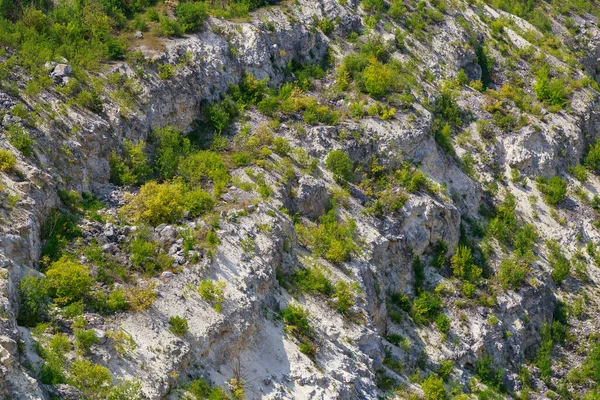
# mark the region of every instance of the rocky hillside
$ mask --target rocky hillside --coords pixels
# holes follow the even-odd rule
[[[30,399],[588,399],[600,399],[600,268],[600,68],[599,7],[585,0],[560,2],[368,0],[225,1],[0,1],[0,399]]]

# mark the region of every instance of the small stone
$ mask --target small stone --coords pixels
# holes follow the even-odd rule
[[[231,203],[235,201],[234,197],[232,196],[228,193],[225,193],[221,196],[222,200],[223,200],[228,203]]]
[[[66,64],[57,64],[51,74],[51,77],[55,78],[58,82],[62,81],[63,76],[64,77],[69,76],[72,74],[72,67]]]
[[[94,328],[94,333],[97,338],[98,339],[100,344],[102,344],[106,343],[107,338],[106,333],[105,331],[100,329]]]
[[[136,31],[134,35],[135,38],[138,39],[142,39],[143,37],[143,33],[140,31]]]
[[[173,272],[169,271],[165,271],[161,273],[161,278],[166,279],[170,279],[174,277],[174,276]]]
[[[175,241],[177,238],[177,230],[175,227],[171,226],[167,226],[161,231],[160,232],[160,236],[161,240],[166,241]]]

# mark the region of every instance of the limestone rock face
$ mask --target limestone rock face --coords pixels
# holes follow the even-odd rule
[[[582,356],[573,351],[554,355],[552,386],[543,382],[531,361],[537,357],[544,329],[552,324],[563,302],[588,301],[579,317],[570,321],[573,335],[588,338],[598,329],[597,294],[588,288],[600,280],[591,248],[584,254],[584,244],[600,242],[593,197],[600,189],[600,181],[592,174],[582,183],[568,174],[600,136],[600,95],[587,85],[574,86],[567,107],[557,111],[525,109],[506,95],[502,108],[516,119],[509,129],[500,127],[490,104],[508,82],[532,82],[536,79],[525,60],[530,47],[542,51],[531,38],[536,28],[528,22],[486,6],[446,10],[428,33],[409,32],[391,17],[374,26],[358,0],[302,0],[257,10],[245,21],[210,18],[199,32],[175,39],[161,39],[159,49],[147,46],[141,31],[133,45],[146,58],[142,66],[121,61],[108,64],[98,78],[119,74],[136,82],[136,93],[131,103],[120,102],[107,92],[101,94],[102,111],[63,106],[64,98],[54,91],[43,92],[53,116],[34,126],[15,112],[17,105],[33,112],[35,103],[24,102],[12,92],[0,92],[0,146],[18,154],[16,171],[0,172],[0,399],[84,399],[84,394],[72,385],[41,385],[38,368],[45,361],[36,352],[31,329],[18,326],[20,281],[27,275],[43,276],[40,260],[54,209],[65,210],[68,191],[93,193],[102,202],[101,219],[82,218],[78,246],[98,249],[116,265],[128,271],[136,269],[130,242],[142,232],[161,249],[161,270],[134,276],[155,301],[145,310],[108,315],[85,312],[83,318],[96,338],[88,357],[109,369],[115,381],[137,379],[143,399],[178,399],[190,381],[202,377],[223,388],[232,387],[232,377],[246,382],[248,399],[378,399],[391,393],[382,386],[390,376],[405,389],[397,398],[423,394],[417,382],[449,360],[454,363],[449,379],[468,390],[478,362],[488,356],[508,391],[523,389],[518,370],[526,364],[534,372],[538,398],[549,398],[571,369],[582,365]],[[252,133],[267,126],[296,149],[288,154],[263,152],[258,163],[232,168],[232,179],[222,193],[216,190],[214,220],[186,215],[178,222],[151,227],[127,225],[119,210],[139,189],[109,184],[111,153],[120,154],[125,140],[149,142],[149,154],[156,152],[150,136],[153,129],[172,126],[186,133],[197,133],[197,124],[205,124],[206,105],[223,98],[248,72],[275,88],[294,78],[294,66],[320,64],[330,56],[331,67],[339,67],[343,57],[371,39],[376,34],[387,58],[398,60],[398,67],[414,81],[409,91],[383,105],[383,100],[338,90],[334,70],[307,86],[303,94],[339,113],[338,124],[308,124],[301,112],[272,121],[253,106],[224,135],[229,139],[249,126]],[[519,223],[534,225],[536,238],[530,268],[517,291],[503,287],[497,276],[514,249],[484,235],[507,195],[513,194]],[[341,222],[351,222],[357,233],[357,250],[344,260],[314,254],[297,227],[315,228],[335,199]],[[581,51],[581,67],[548,55],[547,62],[582,81],[586,74],[599,81],[600,30],[577,17],[581,37],[569,45]],[[444,88],[454,91],[463,124],[450,138],[455,151],[444,151],[436,129],[436,98]],[[297,271],[307,267],[319,269],[337,287],[349,287],[353,304],[343,310],[336,296],[297,290],[291,283]],[[424,175],[423,181],[397,183],[394,194],[404,194],[396,207],[377,211],[377,200],[388,194],[368,186],[378,180],[377,167],[396,173],[407,164]],[[308,312],[316,349],[306,349],[281,322],[280,310],[297,302]],[[451,259],[458,247],[473,240],[481,246],[472,255],[474,264],[483,265],[482,280],[470,287],[456,277]],[[515,62],[489,44],[491,64],[483,65],[477,43],[490,43],[496,34],[487,23],[504,17],[513,22],[502,29],[505,40],[524,54]],[[330,150],[341,150],[349,156],[358,182],[338,182],[324,164]],[[559,175],[567,179],[568,198],[550,208],[534,180]],[[438,311],[449,320],[418,322],[413,303],[427,292],[444,299]],[[552,280],[553,261],[545,242],[553,238],[570,259],[571,273],[561,285]],[[7,137],[9,127],[22,129],[35,140],[34,154],[27,158],[13,147]],[[46,62],[45,69],[60,87],[76,77],[66,59]],[[197,290],[205,279],[224,283],[223,302],[209,301]],[[176,316],[187,319],[187,333],[175,335],[168,320]],[[58,314],[56,330],[75,340],[68,318]],[[161,65],[170,65],[175,72],[167,80],[158,77]],[[362,117],[352,118],[353,105],[365,101]],[[32,77],[15,75],[10,77],[23,89]],[[485,93],[475,89],[479,80],[492,79]],[[219,237],[211,248],[204,241],[209,230]],[[108,284],[97,282],[95,292],[110,293]],[[332,21],[334,30],[325,35],[319,25]],[[471,86],[453,81],[462,70]],[[131,290],[132,282],[117,282],[111,287]],[[376,107],[398,108],[385,118]],[[91,264],[89,253],[80,252],[77,260]],[[74,350],[65,355],[68,364],[78,357]],[[562,20],[553,20],[553,30],[564,28]],[[584,279],[579,275],[582,261],[588,268]],[[11,55],[0,51],[2,64]]]

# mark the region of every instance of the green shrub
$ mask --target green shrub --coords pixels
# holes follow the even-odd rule
[[[174,75],[174,69],[173,65],[169,64],[162,64],[158,66],[158,76],[160,80],[166,80],[170,78]]]
[[[478,360],[476,364],[476,374],[479,379],[484,383],[492,388],[496,390],[503,390],[502,380],[503,374],[501,369],[495,369],[493,366],[493,358],[490,356],[485,356]]]
[[[295,273],[294,278],[295,283],[301,291],[316,294],[320,294],[329,297],[335,292],[334,286],[324,273],[322,268],[318,268],[314,267],[300,270]]]
[[[19,126],[15,124],[11,124],[6,128],[5,133],[7,139],[12,146],[13,146],[25,156],[28,157],[32,155],[35,142],[33,140],[25,130]]]
[[[167,183],[160,184],[154,181],[150,181],[142,186],[139,193],[128,204],[121,208],[122,212],[127,215],[136,223],[147,223],[156,226],[162,223],[173,223],[183,218],[185,210],[185,189],[184,185],[178,182],[174,183],[165,182]]]
[[[584,162],[585,166],[596,173],[600,173],[600,141],[596,141],[590,148],[586,156],[585,157]]]
[[[471,249],[463,245],[459,245],[455,254],[451,259],[451,266],[454,275],[469,282],[474,282],[481,276],[482,270],[478,267],[475,264],[471,254]]]
[[[73,362],[69,370],[70,376],[69,382],[81,391],[88,399],[105,399],[107,394],[111,388],[111,378],[110,371],[106,368],[97,364],[93,364],[89,361],[85,359],[81,359]]]
[[[318,25],[321,30],[325,35],[329,36],[335,29],[335,23],[331,19],[325,18],[323,18],[319,20]]]
[[[139,232],[131,243],[129,249],[130,258],[134,268],[142,270],[149,274],[153,274],[156,269],[156,258],[158,254],[157,245],[150,238],[148,234],[143,230]]]
[[[551,205],[554,205],[561,201],[566,197],[567,189],[567,185],[566,181],[558,176],[553,176],[552,178],[538,177],[536,180],[537,186],[540,191],[543,195],[546,202]]]
[[[281,315],[285,325],[285,331],[293,336],[300,341],[306,343],[313,333],[312,329],[309,322],[309,312],[299,305],[293,304],[288,304],[287,307],[281,310]]]
[[[449,317],[445,314],[441,313],[439,313],[435,319],[435,323],[438,329],[441,333],[445,333],[450,329],[451,325],[451,321]]]
[[[80,91],[75,100],[76,104],[82,107],[86,108],[95,113],[101,113],[103,110],[103,104],[100,95],[95,91],[89,91],[84,89]]]
[[[600,384],[600,342],[594,345],[584,361],[582,366],[582,370],[585,376],[592,380],[597,384]]]
[[[383,0],[361,0],[361,5],[364,10],[368,12],[383,12],[385,9],[385,5]]]
[[[444,386],[443,379],[433,372],[429,377],[425,379],[421,385],[425,396],[425,400],[444,400],[448,398],[446,390]]]
[[[214,387],[209,384],[205,379],[201,378],[200,379],[196,379],[190,382],[186,390],[190,393],[194,395],[197,399],[224,400],[228,400],[229,397],[224,390],[219,387]]]
[[[47,283],[46,279],[34,276],[26,276],[21,280],[20,287],[20,310],[18,320],[20,325],[31,327],[44,320],[47,315],[49,308],[50,300]]]
[[[185,181],[194,186],[199,186],[211,182],[218,187],[223,187],[229,182],[230,177],[220,154],[210,151],[199,151],[188,156],[180,161],[179,166],[179,173]]]
[[[226,286],[226,282],[222,281],[215,282],[211,280],[203,280],[198,287],[198,292],[202,298],[204,300],[210,303],[217,312],[220,312],[222,309],[222,304],[225,298],[224,290]]]
[[[177,336],[184,336],[188,331],[189,330],[188,323],[187,319],[177,316],[171,316],[169,319],[169,330],[174,334]]]
[[[335,177],[341,179],[345,181],[354,182],[353,163],[349,156],[344,152],[340,150],[332,150],[328,155],[326,161],[326,167],[333,173]]]
[[[534,91],[538,100],[544,103],[544,104],[560,108],[565,106],[570,96],[570,91],[567,84],[564,79],[550,78],[549,75],[549,66],[545,66],[539,70],[536,75],[536,81],[534,85]]]
[[[584,165],[578,164],[575,165],[568,168],[569,173],[571,174],[578,180],[582,183],[586,182],[588,178],[588,172]]]
[[[44,363],[40,371],[40,380],[45,384],[57,384],[66,383],[66,378],[63,372],[65,359],[65,355],[71,348],[71,344],[68,337],[64,334],[56,333],[46,346],[42,348],[41,355],[44,360]]]
[[[210,194],[200,189],[196,189],[186,193],[184,198],[185,204],[186,209],[190,212],[190,216],[197,217],[204,214],[209,211],[213,209],[215,203],[213,199]]]
[[[296,223],[296,229],[299,237],[303,244],[311,248],[315,256],[324,258],[333,263],[339,263],[348,260],[360,249],[354,240],[356,233],[356,222],[353,220],[342,222],[338,222],[336,209],[332,209],[328,213],[321,217],[317,227],[306,227]]]
[[[100,339],[96,337],[94,330],[88,330],[76,329],[74,333],[76,341],[75,343],[78,349],[85,354],[89,352],[92,345],[100,343]]]
[[[8,172],[14,169],[16,165],[16,158],[14,154],[10,151],[5,149],[0,149],[0,171],[3,172]]]
[[[393,76],[386,66],[386,65],[374,59],[362,72],[362,84],[364,85],[366,92],[375,97],[379,97],[384,95],[389,91],[392,84]]]
[[[170,125],[163,128],[154,130],[152,134],[152,140],[156,145],[156,154],[154,163],[154,167],[157,172],[159,177],[163,179],[171,179],[177,172],[181,157],[187,156],[190,152],[191,148],[191,144],[188,138],[183,135],[180,131]]]
[[[135,185],[143,183],[151,171],[148,165],[148,158],[145,152],[145,142],[141,141],[136,144],[126,139],[123,145],[123,157],[121,157],[113,150],[109,158],[110,174],[110,178],[111,182],[117,185]]]
[[[176,13],[178,22],[179,22],[184,33],[187,33],[195,31],[199,29],[208,17],[208,6],[202,2],[185,2],[177,4]]]
[[[336,299],[336,310],[342,314],[346,314],[355,303],[354,298],[355,296],[354,291],[348,283],[344,281],[338,281],[335,286],[335,293],[333,297]]]
[[[181,26],[178,21],[172,19],[166,16],[160,18],[160,30],[158,30],[158,34],[164,36],[175,36],[173,37],[181,36],[183,30]]]
[[[436,295],[429,292],[423,292],[413,301],[412,309],[413,317],[417,323],[422,323],[429,322],[435,319],[440,311],[442,306],[442,302],[439,296]]]
[[[82,299],[89,294],[93,280],[90,275],[88,267],[68,258],[65,256],[52,263],[46,273],[49,292],[51,296],[57,304],[65,305]]]
[[[46,266],[60,258],[69,241],[74,239],[82,234],[81,230],[77,225],[77,217],[71,214],[61,212],[55,209],[51,211],[48,217],[42,225],[42,242],[41,265]]]
[[[570,260],[563,254],[559,245],[554,241],[548,241],[547,245],[550,252],[548,259],[549,264],[553,269],[551,274],[554,281],[558,284],[562,283],[570,274],[571,264]]]
[[[447,153],[452,155],[455,153],[452,141],[450,125],[446,124],[440,129],[434,130],[434,139],[439,146]]]
[[[499,267],[497,277],[504,290],[510,289],[515,290],[522,286],[524,279],[531,269],[529,263],[516,257],[512,257],[503,259]]]

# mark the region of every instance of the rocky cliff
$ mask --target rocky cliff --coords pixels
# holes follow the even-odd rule
[[[87,77],[103,82],[100,111],[69,103],[60,89],[79,78],[60,68],[70,60],[49,61],[46,72],[54,82],[35,97],[25,91],[32,78],[20,67],[11,70],[0,90],[0,146],[17,155],[16,167],[1,173],[0,311],[0,394],[8,399],[94,398],[70,378],[69,366],[82,359],[109,369],[111,386],[134,381],[128,398],[173,399],[192,395],[188,384],[200,378],[236,398],[327,399],[429,398],[560,398],[593,397],[596,383],[589,371],[599,323],[595,245],[599,240],[595,197],[600,183],[588,155],[598,138],[597,41],[600,34],[592,14],[547,14],[548,32],[518,17],[478,2],[405,2],[401,17],[394,17],[390,3],[380,13],[357,1],[300,0],[257,10],[245,21],[210,18],[198,32],[181,38],[131,41],[131,60],[110,62]],[[314,121],[297,108],[270,113],[250,103],[218,137],[229,143],[220,152],[230,154],[246,134],[266,145],[259,162],[227,164],[230,181],[216,195],[211,213],[141,226],[124,213],[141,186],[117,186],[111,181],[111,156],[124,154],[125,143],[153,142],[152,132],[170,126],[191,137],[206,136],[212,118],[205,113],[248,77],[265,80],[273,95],[288,82],[307,80],[295,101],[310,98],[337,117]],[[61,239],[61,249],[97,277],[109,262],[128,272],[110,284],[97,279],[77,316],[54,304],[40,327],[17,325],[23,306],[23,277],[44,276],[49,266],[41,257],[56,228],[57,215],[77,214],[77,236]],[[392,95],[381,96],[349,72],[348,58],[371,46],[386,55],[369,65],[398,71]],[[341,238],[354,246],[342,259],[319,249],[331,209],[337,212],[337,230],[347,222],[354,233]],[[94,305],[99,292],[106,296],[119,289],[148,292],[149,304],[109,313]],[[77,344],[64,352],[65,383],[47,382],[43,368],[50,363],[48,345],[58,333]],[[141,238],[169,260],[161,271],[137,272],[131,244]],[[550,86],[555,80],[565,86],[564,104],[554,103],[537,88],[548,68]],[[343,179],[327,160],[336,149],[351,159],[353,179]],[[98,200],[94,213],[76,214],[70,199],[83,193]],[[31,155],[18,150],[10,138],[15,128],[34,139]],[[304,333],[285,316],[291,305],[299,305],[310,327]],[[293,66],[325,66],[323,73],[307,77]],[[81,324],[95,336],[90,346],[81,345]],[[565,183],[564,193],[554,200],[553,176]],[[324,290],[307,285],[299,271],[326,285]],[[185,333],[172,329],[174,316],[185,319]],[[15,51],[9,47],[0,55],[0,64],[9,62]],[[222,282],[220,287],[207,296],[205,282]],[[160,151],[154,143],[146,149],[151,159]],[[558,267],[568,263],[567,277],[559,278]],[[443,394],[431,392],[439,377]],[[207,234],[218,238],[207,245]],[[199,239],[190,246],[189,234]]]

